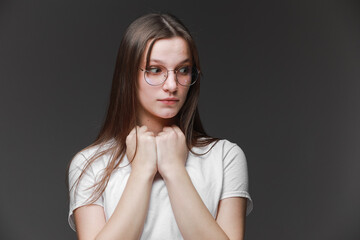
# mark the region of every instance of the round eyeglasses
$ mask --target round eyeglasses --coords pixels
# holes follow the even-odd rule
[[[168,76],[168,72],[170,71],[174,71],[174,72],[176,76],[176,80],[180,85],[185,86],[190,86],[194,84],[197,80],[200,73],[200,71],[194,67],[188,66],[183,66],[176,69],[172,70],[169,70],[162,66],[151,66],[146,69],[144,69],[140,68],[140,70],[144,72],[144,77],[146,81],[149,85],[155,86],[163,84],[166,80]]]

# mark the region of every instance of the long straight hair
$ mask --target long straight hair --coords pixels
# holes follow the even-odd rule
[[[176,120],[177,124],[184,134],[186,139],[186,144],[189,151],[198,156],[208,153],[201,154],[191,151],[193,146],[200,147],[209,145],[211,143],[215,142],[209,150],[221,139],[208,136],[205,131],[201,122],[197,106],[199,97],[201,73],[200,64],[198,53],[195,43],[189,31],[181,21],[173,15],[166,13],[149,13],[138,18],[129,25],[121,41],[118,53],[112,84],[110,98],[106,117],[99,134],[94,142],[83,150],[96,146],[101,147],[110,142],[105,149],[97,152],[91,158],[87,159],[85,166],[75,183],[78,185],[83,175],[92,163],[97,159],[105,154],[110,153],[110,159],[99,181],[92,186],[94,189],[93,193],[89,199],[90,204],[94,202],[103,194],[113,171],[118,168],[126,153],[126,137],[136,125],[138,100],[137,98],[138,82],[137,80],[140,63],[143,56],[145,57],[147,66],[154,43],[160,39],[167,39],[175,37],[182,37],[187,43],[191,54],[193,64],[200,71],[200,75],[195,83],[190,88],[184,104],[176,116]],[[146,45],[149,44],[148,50],[145,54]]]

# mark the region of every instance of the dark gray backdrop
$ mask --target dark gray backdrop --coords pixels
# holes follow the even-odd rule
[[[1,156],[0,179],[0,239],[76,239],[75,235],[67,224],[68,205],[65,172],[68,163],[74,154],[94,140],[104,117],[119,42],[127,25],[141,14],[154,11],[169,11],[182,19],[192,32],[198,45],[204,74],[199,107],[204,125],[209,134],[235,141],[245,152],[249,164],[250,190],[254,203],[254,210],[247,218],[246,239],[325,239],[339,239],[354,240],[360,238],[360,162],[360,129],[359,125],[360,117],[360,5],[358,1],[222,1],[214,3],[191,1],[170,2],[166,1],[70,1],[38,0],[5,1],[0,1],[0,101],[1,113],[0,136]]]

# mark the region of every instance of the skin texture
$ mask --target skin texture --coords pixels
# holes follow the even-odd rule
[[[224,199],[219,202],[218,216],[214,219],[202,201],[193,185],[185,167],[188,152],[184,135],[178,126],[174,125],[173,119],[181,108],[186,98],[189,88],[179,85],[176,81],[174,72],[170,71],[167,79],[163,85],[153,86],[146,83],[143,72],[139,70],[138,82],[139,86],[138,96],[140,104],[140,111],[138,117],[139,124],[129,134],[126,140],[127,148],[127,156],[130,160],[134,154],[136,137],[138,142],[138,148],[136,156],[132,163],[132,170],[125,189],[113,214],[106,223],[102,206],[95,205],[83,206],[74,211],[75,221],[79,239],[139,239],[141,235],[148,209],[152,184],[155,174],[159,171],[165,182],[176,221],[184,239],[244,239],[246,199],[238,197]],[[168,69],[174,69],[186,60],[191,59],[187,44],[181,37],[158,40],[154,45],[150,57],[150,65],[155,63],[162,65]],[[176,97],[179,101],[170,106],[163,103],[158,100],[168,97]],[[146,64],[143,58],[142,66],[143,70]]]

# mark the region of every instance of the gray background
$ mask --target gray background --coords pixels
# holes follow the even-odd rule
[[[123,33],[128,24],[141,14],[154,11],[168,11],[178,16],[190,29],[198,44],[204,75],[199,106],[204,125],[210,135],[226,138],[237,143],[244,151],[248,159],[251,195],[254,201],[254,210],[247,218],[246,239],[333,239],[360,240],[360,162],[360,82],[360,1],[222,1],[213,3],[192,1],[78,1],[30,0],[8,1],[0,0],[0,107],[1,111],[0,138],[1,157],[0,178],[0,239],[76,239],[75,235],[67,224],[68,205],[65,172],[68,163],[75,153],[93,141],[104,118],[118,46]]]

